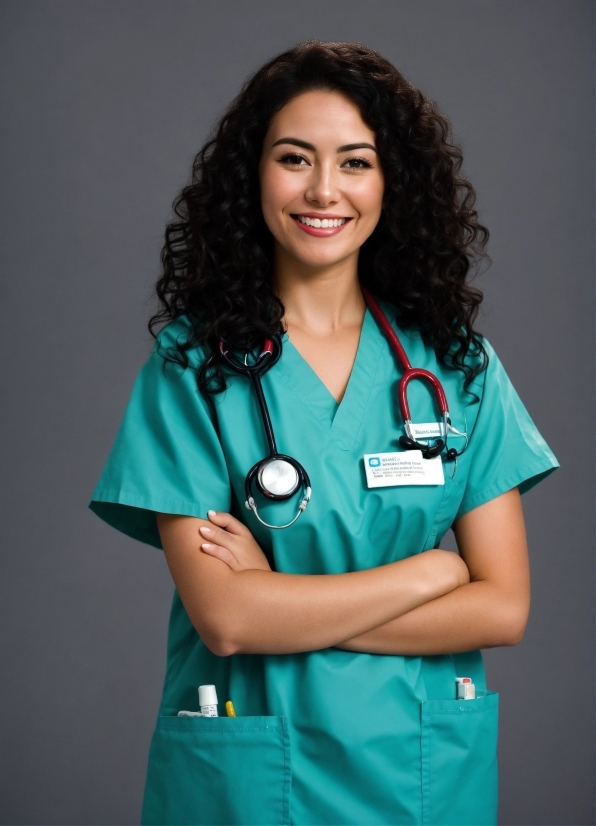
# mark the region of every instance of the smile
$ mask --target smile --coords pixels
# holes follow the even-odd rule
[[[328,217],[316,217],[307,215],[293,214],[291,217],[299,228],[308,234],[320,237],[327,237],[339,233],[343,228],[353,218],[347,217],[330,216]]]

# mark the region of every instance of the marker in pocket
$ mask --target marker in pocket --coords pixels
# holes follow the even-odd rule
[[[456,677],[456,699],[460,700],[461,699],[467,700],[476,698],[475,691],[475,686],[470,677]]]

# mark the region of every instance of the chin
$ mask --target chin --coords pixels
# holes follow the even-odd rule
[[[339,257],[316,258],[308,257],[301,257],[297,259],[304,265],[316,269],[333,266],[339,264],[349,256],[341,256]]]
[[[326,266],[331,266],[337,264],[353,255],[353,250],[337,251],[326,250],[321,250],[314,254],[312,249],[307,251],[303,250],[288,250],[289,254],[294,258],[303,264],[314,268],[318,268]]]

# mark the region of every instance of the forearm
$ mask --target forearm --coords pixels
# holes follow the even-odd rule
[[[295,575],[251,569],[233,573],[226,601],[229,608],[223,647],[224,653],[265,653],[276,654],[300,652],[326,648],[352,637],[357,637],[457,587],[461,579],[448,555],[441,551],[430,551],[404,560],[368,570],[335,575]]]
[[[529,604],[508,597],[503,589],[488,581],[473,581],[455,589],[375,628],[346,640],[336,646],[347,650],[381,654],[394,654],[416,656],[447,654],[498,646],[516,644],[521,640],[527,619]]]

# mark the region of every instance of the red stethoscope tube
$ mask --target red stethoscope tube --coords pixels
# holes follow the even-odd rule
[[[407,387],[411,380],[418,378],[422,379],[431,384],[434,390],[441,415],[445,417],[449,412],[445,392],[438,378],[432,373],[421,368],[413,368],[402,345],[380,306],[368,289],[362,286],[362,292],[368,306],[378,322],[395,352],[404,372],[399,382],[398,391],[400,410],[404,422],[410,422],[411,418],[407,395]]]

